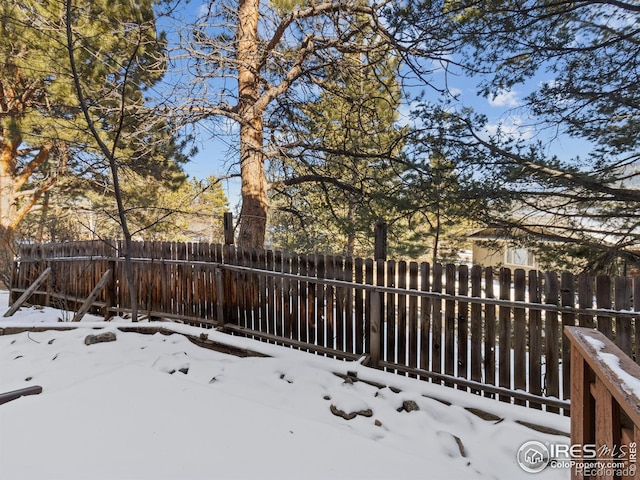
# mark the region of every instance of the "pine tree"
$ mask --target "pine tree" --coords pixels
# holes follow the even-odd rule
[[[328,2],[301,0],[283,0],[275,1],[241,0],[237,2],[210,2],[205,14],[194,23],[192,30],[182,35],[188,71],[197,73],[184,100],[187,119],[192,122],[217,121],[212,131],[221,129],[220,120],[232,121],[239,126],[239,167],[242,179],[239,244],[254,247],[263,247],[269,207],[268,190],[274,186],[267,179],[266,170],[272,158],[281,158],[285,155],[296,155],[296,149],[274,132],[282,133],[282,122],[276,116],[293,103],[300,105],[309,100],[314,101],[318,89],[322,90],[332,79],[326,75],[353,70],[353,58],[358,55],[364,69],[375,69],[381,50],[392,57],[401,44],[390,41],[380,16],[385,7],[362,1],[345,0]],[[384,82],[371,75],[368,80],[380,85]]]
[[[113,182],[108,173],[108,164],[90,132],[89,119],[103,144],[110,144],[120,166],[126,170],[157,178],[180,180],[178,164],[186,159],[182,153],[185,144],[173,137],[170,124],[148,108],[145,93],[161,79],[165,68],[164,38],[156,32],[153,2],[101,1],[48,2],[39,0],[9,1],[0,5],[2,20],[0,27],[0,197],[0,227],[5,248],[11,245],[17,227],[29,212],[42,207],[46,192],[59,185],[64,175],[70,176],[63,183],[68,187],[113,192]],[[78,98],[78,84],[84,95],[89,115],[85,115]],[[75,73],[72,68],[71,57],[75,64]]]
[[[571,251],[587,260],[585,269],[606,273],[619,261],[640,264],[637,252],[640,237],[638,209],[640,197],[638,160],[640,156],[638,75],[640,35],[640,10],[634,2],[605,1],[599,2],[577,1],[537,2],[528,0],[483,2],[476,0],[457,0],[444,2],[441,33],[461,45],[454,57],[460,72],[476,78],[479,93],[489,99],[514,91],[524,92],[515,114],[525,119],[522,127],[510,132],[505,129],[489,136],[486,118],[452,109],[438,111],[438,121],[428,124],[433,131],[440,130],[449,150],[465,161],[466,168],[487,181],[485,193],[492,206],[487,222],[506,231],[515,229],[531,240],[542,240],[548,253],[553,244],[563,253]],[[407,2],[403,11],[395,20],[394,27],[416,41],[433,33],[423,21],[437,2]],[[422,118],[432,117],[432,110],[426,109]]]
[[[372,228],[377,219],[393,220],[398,208],[394,200],[399,184],[397,172],[389,159],[398,154],[403,144],[404,129],[398,125],[398,108],[403,98],[397,79],[398,61],[389,49],[378,49],[365,60],[360,53],[346,53],[339,65],[329,65],[317,99],[296,105],[282,102],[282,109],[273,115],[286,120],[274,135],[281,135],[297,145],[294,153],[288,150],[287,156],[271,160],[273,216],[272,221],[275,243],[287,249],[309,248],[313,250],[350,255],[371,255],[373,244]],[[293,226],[293,231],[288,231],[287,225]],[[359,50],[367,50],[363,44]]]

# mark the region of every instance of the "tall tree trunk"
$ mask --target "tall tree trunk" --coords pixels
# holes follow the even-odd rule
[[[241,171],[242,183],[241,187],[242,205],[240,216],[240,228],[238,242],[240,246],[255,248],[262,248],[264,244],[266,228],[266,218],[268,208],[266,194],[266,182],[264,162],[264,154],[262,150],[262,117],[256,119],[251,125],[241,127]]]
[[[9,287],[10,280],[15,252],[15,226],[17,214],[15,184],[14,178],[17,146],[15,142],[8,141],[6,140],[0,144],[0,282],[4,283],[5,287]]]
[[[264,244],[266,228],[266,219],[268,207],[266,195],[267,189],[264,164],[263,137],[263,112],[255,107],[260,93],[258,81],[256,74],[258,68],[259,56],[258,48],[259,42],[258,32],[259,0],[240,0],[239,5],[238,48],[237,55],[240,66],[238,72],[238,87],[239,93],[238,110],[243,122],[240,128],[241,184],[242,205],[240,215],[240,226],[238,244],[245,247],[262,248]]]
[[[17,245],[15,241],[15,233],[14,229],[0,226],[0,288],[9,289],[11,286],[11,280],[15,257],[17,253]]]
[[[15,181],[14,181],[17,150],[18,143],[14,142],[9,139],[5,139],[0,145],[0,228],[4,232],[8,229],[13,230],[17,212],[16,203]]]

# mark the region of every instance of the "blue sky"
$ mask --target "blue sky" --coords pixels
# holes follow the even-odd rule
[[[528,120],[521,108],[526,91],[517,89],[503,92],[494,98],[480,98],[475,93],[475,81],[471,79],[463,79],[454,89],[459,95],[461,105],[470,106],[488,116],[489,120],[488,131],[493,134],[499,125],[508,131],[517,132],[525,139],[532,139],[535,134],[534,128],[527,125]],[[222,137],[211,139],[211,132],[201,131],[198,146],[199,152],[185,167],[186,172],[191,176],[202,179],[212,175],[219,177],[227,175],[231,162],[237,161],[237,157],[234,150],[240,142],[235,128]],[[549,148],[549,153],[564,157],[572,157],[581,151],[586,152],[584,143],[566,137],[556,139]],[[240,191],[240,178],[234,178],[224,181],[223,186],[233,211],[238,206]],[[406,117],[409,109],[408,105],[401,108],[400,114]]]
[[[230,164],[237,161],[237,149],[239,140],[237,127],[231,125],[225,134],[212,137],[213,133],[206,130],[204,123],[199,128],[198,152],[185,167],[187,174],[196,178],[203,179],[211,175],[222,177],[229,173]],[[505,92],[493,99],[479,98],[475,93],[475,82],[471,79],[462,79],[457,86],[453,87],[454,92],[459,93],[460,105],[470,106],[486,114],[490,120],[490,133],[496,130],[498,124],[513,130],[517,128],[522,129],[524,121],[517,109],[521,104],[521,94],[516,90]],[[240,188],[240,181],[238,177],[224,181],[224,188],[233,210],[239,200]],[[404,105],[400,110],[400,122],[408,121],[409,105]],[[525,128],[524,135],[529,136]]]

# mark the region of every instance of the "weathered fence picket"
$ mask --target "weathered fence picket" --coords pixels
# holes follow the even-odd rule
[[[513,315],[513,343],[514,359],[513,364],[514,384],[514,388],[521,390],[527,390],[526,379],[526,346],[527,336],[526,313],[524,308],[514,308]],[[525,302],[526,292],[526,272],[523,270],[515,270],[514,275],[514,300],[518,302]],[[525,404],[520,400],[516,400],[516,404]]]
[[[461,378],[468,378],[468,346],[469,334],[468,303],[461,299],[457,305],[457,321],[458,319],[457,332],[457,376]],[[469,278],[468,266],[463,265],[458,268],[458,295],[462,297],[468,296]],[[460,388],[467,389],[464,387],[458,386]]]
[[[420,344],[418,364],[420,369],[425,371],[430,369],[430,365],[429,361],[431,354],[431,347],[430,340],[432,319],[431,303],[432,299],[423,295],[420,299],[420,319],[419,323],[420,333],[419,337]],[[430,277],[430,266],[427,262],[420,265],[420,291],[425,292],[430,291],[431,282]]]
[[[490,303],[485,306],[485,343],[484,347],[485,361],[484,365],[485,369],[485,383],[489,385],[495,385],[496,383],[496,328],[496,304]],[[490,299],[494,299],[494,277],[492,267],[487,267],[485,274],[485,298]],[[485,395],[493,396],[494,393],[486,392]]]
[[[227,331],[340,358],[354,359],[366,354],[371,365],[512,402],[553,411],[567,411],[570,391],[569,375],[570,355],[568,341],[561,336],[563,326],[596,327],[629,355],[639,358],[640,279],[581,276],[518,270],[444,265],[412,262],[284,253],[218,245],[163,242],[138,242],[132,252],[140,314],[151,318],[164,317],[204,327],[223,326]],[[112,270],[111,280],[97,294],[91,310],[106,317],[129,312],[131,304],[122,253],[123,242],[75,242],[66,244],[22,246],[13,276],[11,298],[14,302],[46,268],[52,268],[48,281],[31,295],[30,302],[78,310],[108,269]]]
[[[471,322],[470,333],[471,337],[470,341],[471,345],[483,345],[483,322],[482,305],[475,302],[471,304]],[[471,348],[470,357],[470,375],[472,380],[478,382],[482,382],[483,366],[482,362],[483,356],[482,348]],[[480,298],[482,294],[482,268],[476,264],[471,270],[471,296],[475,298]],[[475,393],[479,392],[476,390],[471,390]]]
[[[499,308],[498,325],[498,376],[499,386],[505,388],[509,388],[511,383],[511,364],[510,360],[511,344],[511,306],[508,304],[501,304]],[[499,277],[500,299],[508,301],[511,299],[511,270],[507,268],[501,268]],[[503,401],[510,401],[508,396],[502,395],[498,398]]]
[[[410,295],[408,299],[408,356],[407,363],[409,367],[418,368],[418,362],[418,296]],[[409,290],[417,290],[419,281],[418,272],[418,264],[415,262],[410,262],[409,267]]]
[[[528,353],[529,357],[528,366],[529,366],[528,377],[529,382],[528,391],[535,395],[543,395],[543,372],[542,367],[544,358],[543,353],[543,335],[542,310],[530,310],[528,321],[529,332],[528,339]],[[542,304],[542,292],[538,272],[534,271],[530,271],[528,275],[529,282],[528,286],[529,302],[537,304]],[[533,408],[541,409],[543,405],[533,402],[529,405]]]
[[[545,311],[545,360],[546,364],[545,375],[545,380],[546,394],[553,397],[560,398],[559,369],[554,366],[559,365],[561,355],[560,346],[562,344],[561,333],[558,328],[558,315],[557,311]],[[559,293],[559,284],[556,272],[547,272],[545,276],[545,303],[552,305],[558,305]],[[551,410],[555,410],[552,406]]]
[[[438,373],[442,372],[442,303],[441,296],[437,295],[432,302],[432,315],[431,319],[432,323],[431,338],[432,345],[431,368],[424,369]],[[442,273],[443,269],[441,264],[433,265],[432,286],[432,291],[437,294],[442,293]]]
[[[451,297],[455,296],[456,276],[455,278],[456,267],[452,264],[445,265],[445,291],[447,295],[447,299],[445,302],[444,325],[444,373],[450,376],[455,376],[455,349],[456,327],[456,302]],[[451,382],[445,382],[445,385],[452,386]]]

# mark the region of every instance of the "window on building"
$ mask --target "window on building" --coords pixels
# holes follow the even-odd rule
[[[534,267],[534,257],[532,253],[525,248],[521,247],[507,247],[505,254],[505,263],[512,265],[525,266]]]

